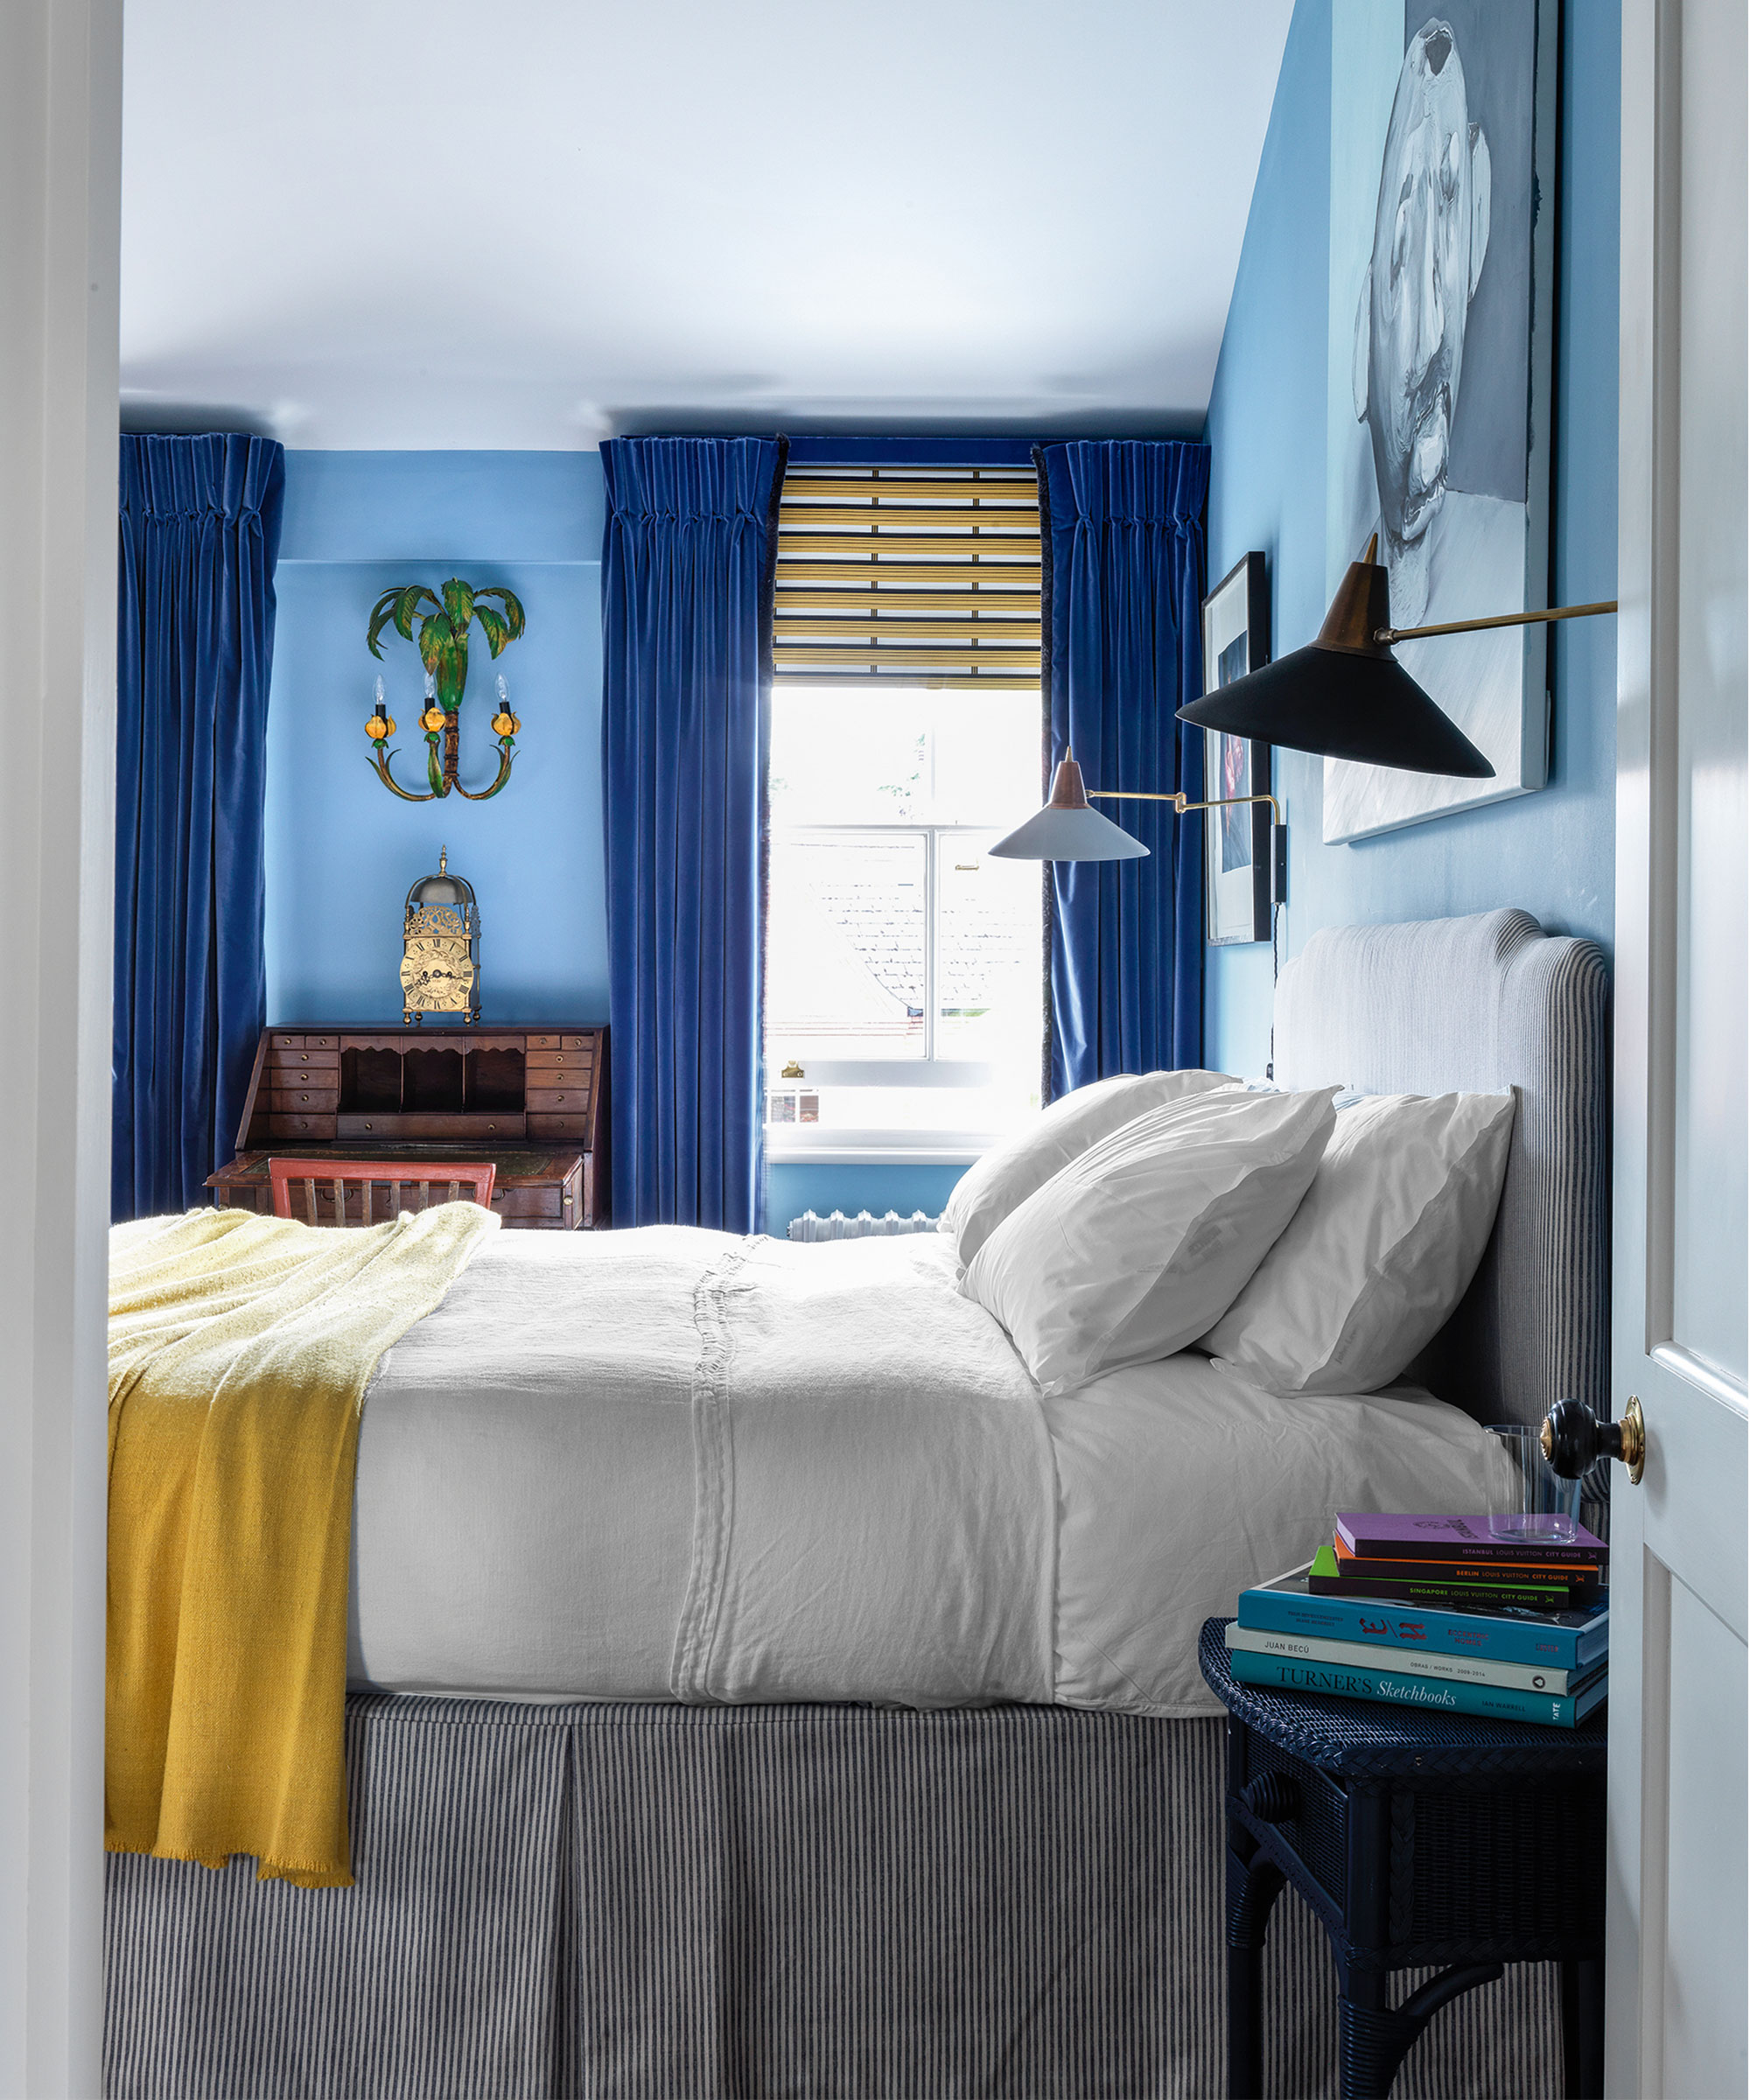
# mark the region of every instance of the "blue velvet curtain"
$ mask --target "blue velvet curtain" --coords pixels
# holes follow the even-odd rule
[[[265,735],[275,613],[274,581],[284,497],[284,448],[257,437],[122,437],[118,624],[116,899],[114,974],[112,1214],[117,1221],[206,1203],[204,1177],[230,1158],[265,1012],[263,948]]]
[[[1047,637],[1048,748],[1052,766],[1072,747],[1089,788],[1202,795],[1202,736],[1174,718],[1178,707],[1201,694],[1200,602],[1204,588],[1208,447],[1181,442],[1079,442],[1039,448]],[[1051,864],[1050,975],[1053,1011],[1048,1081],[1051,1097],[1111,1074],[1194,1066],[1201,1061],[1202,928],[1202,820],[1176,818],[1162,803],[1096,804],[1150,848],[1150,858],[1121,862]]]
[[[604,783],[611,991],[613,1213],[617,1226],[677,1222],[746,1233],[757,1228],[762,1165],[761,1043],[772,573],[785,448],[780,439],[625,438],[602,445],[608,502],[602,570],[604,632]]]

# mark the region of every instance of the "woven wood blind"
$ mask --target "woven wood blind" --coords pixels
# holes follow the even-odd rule
[[[1040,677],[1040,561],[1037,481],[1027,469],[881,469],[801,468],[788,472],[780,499],[774,633],[774,675],[779,683],[802,684],[898,679],[931,688],[1036,688]]]

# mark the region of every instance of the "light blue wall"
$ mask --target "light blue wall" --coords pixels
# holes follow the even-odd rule
[[[600,644],[598,574],[605,494],[597,453],[528,453],[290,452],[269,732],[267,963],[270,1019],[399,1020],[400,923],[406,890],[448,844],[453,866],[474,885],[482,913],[484,1004],[487,1020],[606,1019],[608,983],[600,813]],[[490,774],[489,695],[501,668],[523,724],[513,782],[491,802],[406,805],[387,793],[368,767],[363,725],[380,667],[397,724],[397,778],[421,786],[424,749],[416,722],[423,682],[412,647],[392,636],[381,668],[364,648],[368,612],[383,588],[414,580],[437,584],[451,575],[506,584],[524,600],[528,631],[494,665],[476,636],[464,710],[464,780],[477,783]],[[807,1165],[771,1170],[767,1213],[777,1230],[807,1208],[939,1213],[960,1167]]]
[[[1278,655],[1312,639],[1326,608],[1325,444],[1331,77],[1331,0],[1298,0],[1287,44],[1216,374],[1206,434],[1213,450],[1208,562],[1214,579],[1252,548],[1270,556],[1274,649]],[[1521,905],[1552,930],[1586,934],[1609,946],[1613,935],[1615,621],[1606,617],[1555,630],[1554,741],[1550,787],[1540,793],[1354,845],[1320,843],[1320,760],[1278,750],[1276,779],[1290,826],[1291,864],[1284,952],[1295,953],[1320,926],[1438,916]],[[1553,580],[1558,603],[1611,598],[1615,592],[1620,20],[1619,0],[1592,0],[1564,10]],[[1208,951],[1205,1059],[1231,1072],[1261,1072],[1268,1052],[1271,956],[1264,945]]]
[[[606,1019],[607,968],[600,825],[598,558],[604,494],[598,454],[291,452],[289,455],[269,733],[266,959],[270,1019],[399,1020],[400,929],[405,892],[448,845],[452,867],[473,884],[481,910],[483,1004],[487,1020]],[[502,670],[523,726],[512,782],[492,802],[407,804],[388,794],[368,767],[364,725],[379,669],[398,726],[396,778],[422,788],[425,746],[416,723],[424,682],[414,648],[391,633],[380,666],[365,648],[368,613],[383,588],[416,580],[437,585],[450,576],[508,585],[524,602],[528,630],[494,664],[476,630],[463,714],[463,780],[478,785],[491,776],[494,748],[488,726],[494,676]]]

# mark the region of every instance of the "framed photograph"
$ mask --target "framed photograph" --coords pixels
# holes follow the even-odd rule
[[[1404,628],[1548,605],[1558,10],[1551,0],[1443,0],[1440,7],[1379,1],[1333,11],[1326,418],[1326,597],[1376,534],[1389,577],[1391,624]],[[1326,759],[1321,830],[1326,843],[1356,840],[1544,788],[1547,778],[1548,629],[1536,625],[1410,640],[1396,650],[1402,665],[1493,765],[1493,779],[1460,779]]]
[[[1214,946],[1269,941],[1271,932],[1271,815],[1267,802],[1205,812],[1208,938]],[[1262,667],[1270,658],[1269,605],[1264,555],[1255,551],[1245,556],[1202,601],[1204,690],[1206,694]],[[1204,794],[1211,801],[1271,791],[1271,746],[1265,742],[1207,729]]]

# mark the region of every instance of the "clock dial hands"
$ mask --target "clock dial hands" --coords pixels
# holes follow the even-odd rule
[[[406,1003],[430,1010],[466,1009],[471,1003],[472,969],[464,940],[415,939],[407,944],[401,973]]]

